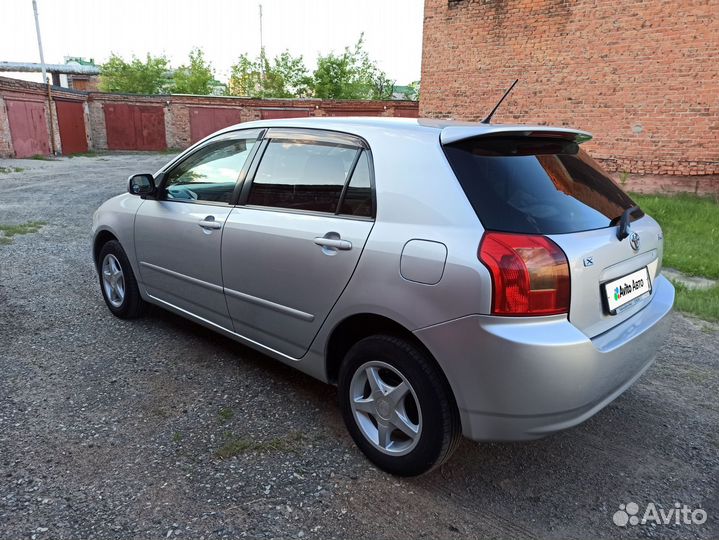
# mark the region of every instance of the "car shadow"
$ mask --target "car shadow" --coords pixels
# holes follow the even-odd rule
[[[628,497],[651,499],[676,490],[670,497],[672,501],[684,490],[682,481],[697,476],[693,464],[676,459],[685,443],[680,433],[666,430],[666,419],[677,413],[673,404],[662,397],[662,391],[652,386],[653,366],[637,384],[596,415],[579,426],[534,441],[482,443],[463,440],[452,458],[441,467],[421,477],[395,480],[409,493],[419,493],[432,500],[440,500],[462,508],[473,520],[482,514],[504,525],[517,537],[536,537],[536,532],[516,524],[534,521],[550,526],[555,536],[582,537],[582,524],[592,523],[608,535],[612,534],[611,512]],[[175,332],[186,334],[220,351],[222,355],[254,370],[295,392],[300,399],[316,404],[330,438],[345,446],[360,464],[365,460],[346,432],[338,407],[335,388],[314,379],[265,355],[185,319],[154,307],[148,316]],[[669,465],[673,472],[671,481],[664,472]],[[520,521],[513,516],[518,513],[523,515]]]

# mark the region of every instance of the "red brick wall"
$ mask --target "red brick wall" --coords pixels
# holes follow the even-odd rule
[[[585,146],[611,170],[629,174],[630,184],[635,175],[707,176],[704,180],[715,185],[719,176],[719,1],[601,0],[425,0],[424,33],[420,116],[480,120],[516,77],[521,80],[494,118],[495,123],[538,123],[577,127],[594,133],[594,140]]]

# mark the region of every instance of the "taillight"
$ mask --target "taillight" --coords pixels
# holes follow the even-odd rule
[[[484,235],[480,245],[478,255],[481,262],[490,270],[493,286],[492,314],[509,316],[546,315],[567,313],[569,309],[570,295],[569,264],[564,253],[551,239],[542,236],[489,232]]]

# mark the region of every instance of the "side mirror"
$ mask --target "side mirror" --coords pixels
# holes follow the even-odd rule
[[[136,174],[129,177],[128,182],[128,192],[133,195],[137,195],[143,197],[154,194],[156,189],[154,178],[152,174]]]

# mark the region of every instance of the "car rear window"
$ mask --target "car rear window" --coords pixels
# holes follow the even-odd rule
[[[465,193],[486,230],[522,233],[559,234],[604,228],[616,224],[624,211],[635,204],[630,198],[577,143],[560,139],[525,137],[482,137],[445,145],[444,152]],[[631,216],[636,220],[644,214],[637,212]]]

